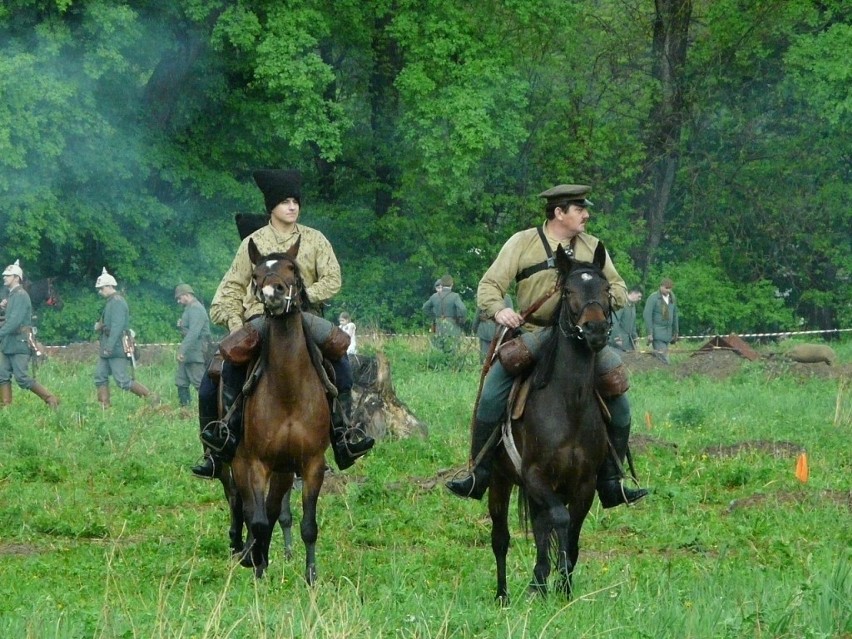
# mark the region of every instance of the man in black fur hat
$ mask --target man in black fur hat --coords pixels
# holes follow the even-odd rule
[[[311,309],[303,314],[307,329],[313,340],[320,346],[336,339],[342,333],[338,327],[322,317],[322,307],[341,287],[340,267],[330,243],[321,232],[297,223],[301,210],[301,177],[298,171],[265,169],[253,172],[254,181],[263,193],[269,222],[243,239],[232,263],[219,285],[210,307],[211,320],[233,332],[241,328],[245,322],[263,316],[263,305],[251,294],[250,285],[253,267],[248,255],[249,237],[263,255],[284,252],[299,240],[298,262]],[[375,441],[350,424],[352,375],[347,356],[331,362],[335,370],[338,399],[334,404],[331,432],[332,446],[336,463],[342,471],[373,447]],[[218,420],[216,389],[208,375],[199,390],[199,418],[203,438],[207,424]],[[247,374],[246,368],[225,362],[222,373],[225,396],[232,402],[242,388]],[[201,463],[191,469],[199,477],[214,478],[224,457],[208,449]],[[242,408],[241,403],[232,413],[228,426],[231,433],[242,434]]]

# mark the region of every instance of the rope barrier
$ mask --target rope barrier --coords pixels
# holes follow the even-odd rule
[[[852,328],[845,328],[841,329],[833,329],[798,331],[791,331],[767,333],[754,333],[740,334],[734,333],[737,337],[746,338],[781,337],[802,335],[852,332]],[[392,333],[372,332],[370,333],[359,334],[359,338],[368,339],[393,338],[418,338],[429,337],[433,333]],[[712,334],[679,336],[678,340],[706,340],[714,337],[723,336],[718,333]],[[179,347],[179,341],[171,343],[138,343],[138,346],[153,347]],[[82,344],[88,344],[94,342],[79,342],[74,344],[64,345],[45,345],[46,348],[58,349],[71,347]],[[478,340],[476,335],[460,335],[458,339],[471,340]]]

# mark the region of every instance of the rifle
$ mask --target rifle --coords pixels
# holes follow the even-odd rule
[[[127,329],[122,336],[122,344],[125,354],[131,361],[134,372],[136,368],[135,347],[135,341],[136,333],[131,329]]]

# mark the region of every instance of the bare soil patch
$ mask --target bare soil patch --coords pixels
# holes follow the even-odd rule
[[[770,494],[759,493],[740,499],[732,501],[725,512],[730,513],[747,508],[764,508],[782,505],[797,505],[808,504],[815,500],[831,502],[839,506],[844,506],[852,511],[852,491],[832,490],[827,489],[812,492],[804,490],[779,492]]]
[[[753,441],[747,441],[725,446],[720,445],[707,447],[702,451],[710,457],[725,458],[734,457],[742,453],[749,453],[756,452],[765,454],[777,458],[793,458],[804,452],[805,448],[801,445],[785,441],[776,441],[757,440]]]

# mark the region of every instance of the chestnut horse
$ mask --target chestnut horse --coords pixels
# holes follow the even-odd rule
[[[241,536],[241,526],[235,531],[235,526],[244,521],[248,532],[242,564],[254,568],[256,577],[261,577],[268,564],[268,553],[274,525],[282,514],[282,501],[292,485],[297,471],[303,480],[300,531],[306,550],[305,580],[312,585],[317,576],[315,550],[318,531],[316,512],[318,499],[324,478],[325,452],[329,444],[330,410],[323,382],[313,363],[303,326],[301,308],[305,300],[304,286],[296,260],[299,247],[298,241],[286,252],[262,256],[251,239],[247,250],[254,268],[251,287],[256,298],[264,304],[265,318],[259,362],[262,372],[244,406],[244,431],[230,468],[237,499],[228,499],[232,509],[232,547],[235,533]]]
[[[556,547],[556,561],[563,593],[570,598],[572,573],[578,559],[580,531],[595,496],[597,471],[607,453],[606,429],[595,391],[595,356],[606,344],[611,322],[610,286],[602,271],[606,255],[604,245],[599,243],[592,264],[569,259],[560,245],[555,253],[562,298],[555,312],[552,342],[542,349],[543,356],[532,371],[532,386],[522,417],[512,423],[513,447],[505,435],[491,475],[488,506],[492,524],[492,547],[497,567],[497,601],[507,604],[506,559],[509,546],[508,509],[513,486],[520,486],[519,504],[524,521],[532,521],[537,554],[530,591],[545,594],[551,567],[549,551],[552,545]],[[518,469],[511,460],[507,450],[517,450],[520,464]]]

